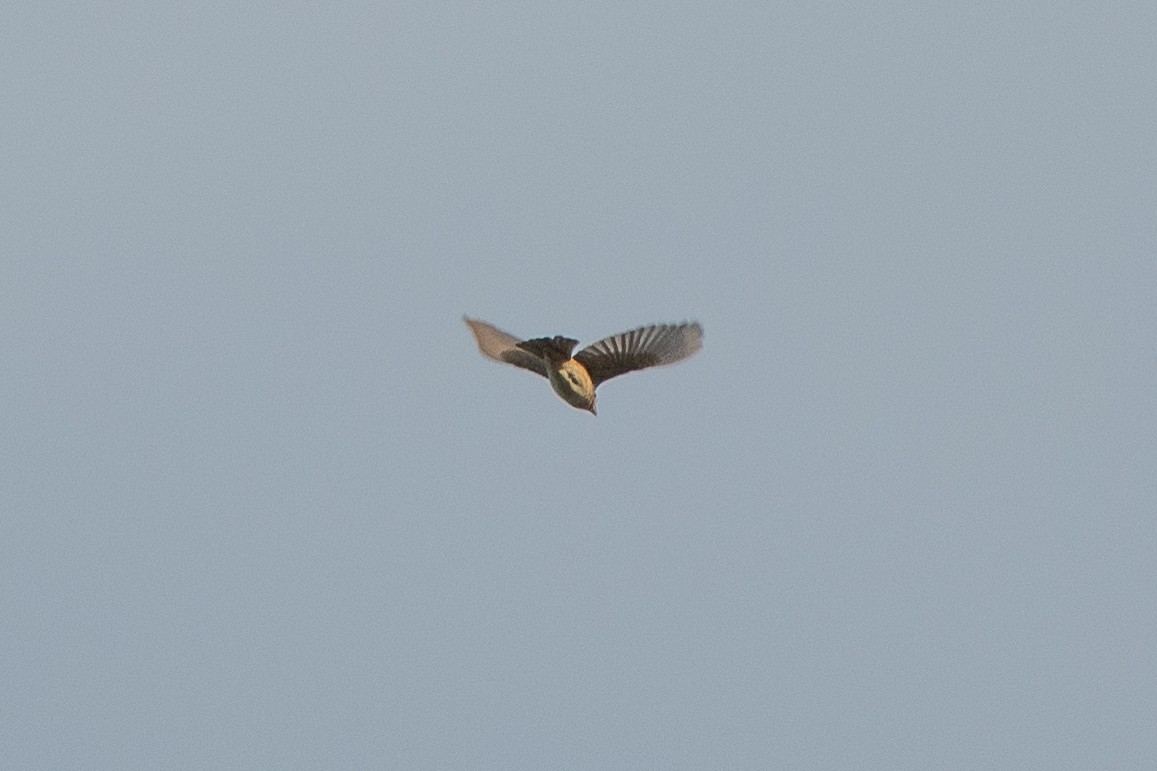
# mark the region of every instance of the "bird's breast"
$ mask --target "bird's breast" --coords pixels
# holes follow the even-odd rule
[[[579,409],[589,409],[594,401],[594,385],[588,372],[582,364],[573,359],[568,359],[555,366],[548,367],[548,376],[551,384],[556,393],[566,402]]]

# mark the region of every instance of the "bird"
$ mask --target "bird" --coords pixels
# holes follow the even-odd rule
[[[702,327],[696,322],[645,326],[605,338],[571,355],[579,341],[563,336],[545,337],[522,340],[487,323],[463,316],[474,335],[481,353],[488,358],[528,370],[547,378],[556,394],[573,407],[596,414],[596,388],[608,379],[630,372],[683,360],[698,351],[702,344]]]

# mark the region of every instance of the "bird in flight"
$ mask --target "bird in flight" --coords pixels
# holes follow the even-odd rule
[[[702,327],[697,323],[651,325],[605,338],[572,355],[578,340],[559,336],[521,340],[485,322],[463,317],[475,336],[479,349],[486,357],[534,372],[547,378],[557,395],[573,407],[596,414],[596,388],[604,381],[628,372],[677,362],[690,356],[700,349],[702,341]]]

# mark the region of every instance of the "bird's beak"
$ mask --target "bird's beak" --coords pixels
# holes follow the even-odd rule
[[[596,408],[595,404],[592,403],[590,407],[588,408],[592,415],[597,415]]]

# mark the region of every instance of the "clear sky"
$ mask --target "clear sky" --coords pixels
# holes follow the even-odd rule
[[[0,755],[6,768],[1157,768],[1157,47],[1157,3],[1002,3],[49,3],[16,1],[0,9]],[[524,336],[565,334],[586,342],[646,323],[699,320],[706,335],[696,358],[604,384],[597,418],[563,404],[540,377],[480,357],[463,313]]]

